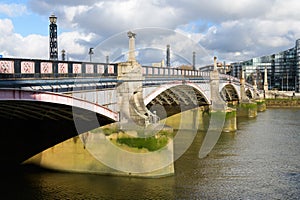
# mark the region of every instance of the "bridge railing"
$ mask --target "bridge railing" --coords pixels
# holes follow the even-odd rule
[[[240,79],[237,78],[226,74],[220,74],[219,76],[221,81],[225,81],[238,84],[240,83]]]
[[[240,84],[240,79],[229,75],[224,74],[220,74],[220,80],[223,81],[224,81],[237,84],[237,85]],[[253,85],[247,82],[245,82],[246,87],[251,88],[253,88]]]
[[[28,59],[4,58],[0,58],[0,79],[10,79],[43,78],[54,78],[77,77],[87,77],[110,76],[117,76],[117,64],[98,63],[86,62],[66,61],[50,60]]]
[[[42,78],[54,78],[77,77],[88,77],[111,76],[117,76],[118,64],[116,63],[97,63],[87,62],[69,61],[49,60],[33,59],[11,58],[0,58],[0,79],[11,79]],[[151,77],[160,77],[164,76],[171,77],[209,77],[209,72],[202,72],[198,70],[181,69],[173,68],[156,67],[148,66],[143,66],[143,75]]]
[[[33,59],[11,58],[0,58],[0,79],[43,79],[56,78],[89,77],[89,78],[105,76],[108,77],[116,77],[118,74],[118,63],[99,63],[89,62],[69,61],[49,60]],[[210,77],[210,72],[188,69],[169,68],[165,67],[142,66],[144,76],[150,78],[160,78],[164,77],[173,78],[190,78],[202,80],[209,81]],[[223,74],[220,74],[220,81],[234,82],[239,85],[240,81],[238,78]],[[252,87],[250,83],[246,83],[248,87]]]
[[[172,77],[180,76],[189,77],[209,77],[209,72],[203,72],[198,70],[186,69],[171,68],[161,67],[143,66],[143,74],[144,76],[153,77],[159,77],[163,76]]]

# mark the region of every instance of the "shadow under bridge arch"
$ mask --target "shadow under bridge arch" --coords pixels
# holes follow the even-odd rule
[[[170,84],[161,86],[151,93],[145,98],[145,104],[150,111],[155,112],[157,116],[163,119],[184,111],[192,109],[197,107],[209,105],[209,101],[205,93],[201,89],[198,85],[190,83],[182,84]]]

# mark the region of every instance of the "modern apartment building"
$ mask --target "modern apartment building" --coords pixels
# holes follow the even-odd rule
[[[275,90],[273,89],[288,91],[293,91],[300,92],[299,84],[300,78],[300,39],[297,39],[294,47],[289,49],[275,54],[259,57],[253,58],[249,60],[235,63],[231,63],[231,70],[230,74],[236,77],[240,77],[243,69],[244,71],[247,82],[251,83],[253,84],[255,79],[259,89],[263,89],[265,68],[267,68],[268,82],[269,90]]]

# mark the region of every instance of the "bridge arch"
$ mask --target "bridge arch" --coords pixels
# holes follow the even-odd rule
[[[85,132],[106,124],[112,123],[119,120],[118,114],[102,106],[83,100],[74,98],[74,97],[56,93],[37,91],[6,89],[0,89],[0,117],[1,125],[2,139],[6,143],[0,146],[1,158],[0,160],[6,163],[14,163],[16,165],[52,146]],[[85,126],[79,129],[75,124],[75,119],[84,122]]]
[[[246,92],[246,96],[250,99],[253,99],[254,97],[254,93],[251,89],[247,88],[245,92]]]
[[[209,98],[207,96],[197,84],[191,83],[185,83],[179,82],[181,83],[175,83],[163,85],[157,88],[151,93],[147,96],[145,98],[144,102],[148,109],[152,111],[156,111],[158,116],[163,116],[159,107],[164,107],[164,111],[166,111],[166,117],[194,108],[201,106],[210,104]]]
[[[238,91],[239,91],[237,87],[236,89],[236,86],[232,84],[228,83],[224,85],[219,89],[221,89],[220,92],[221,97],[224,101],[228,102],[229,101],[239,101],[240,97],[240,95]]]
[[[84,100],[76,98],[75,97],[62,94],[42,91],[19,90],[11,89],[0,89],[0,102],[8,102],[6,103],[13,102],[30,102],[38,106],[44,103],[45,104],[47,103],[52,104],[63,105],[76,108],[85,110],[99,114],[113,121],[118,121],[118,114],[100,105]],[[30,109],[23,109],[18,113],[27,115],[27,117],[37,118],[38,117],[33,115],[37,113],[26,114],[26,111],[30,113]],[[20,118],[24,118],[24,116],[19,115]],[[51,117],[47,115],[42,116],[43,117]],[[3,117],[5,113],[0,113]],[[6,113],[7,116],[10,113]],[[17,115],[14,116],[17,117]],[[70,113],[73,114],[75,113]]]

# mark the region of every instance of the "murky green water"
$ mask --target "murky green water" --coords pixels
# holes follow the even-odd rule
[[[198,152],[204,135],[199,133],[195,139],[193,144],[184,155],[175,162],[176,175],[170,177],[155,179],[148,179],[124,177],[117,177],[83,174],[59,173],[26,169],[13,173],[5,173],[2,182],[6,186],[2,186],[1,198],[6,199],[129,199],[269,199],[300,199],[300,109],[269,109],[265,112],[259,113],[256,119],[238,119],[238,129],[236,133],[223,133],[217,144],[209,156],[203,159],[198,159]]]

